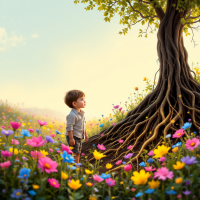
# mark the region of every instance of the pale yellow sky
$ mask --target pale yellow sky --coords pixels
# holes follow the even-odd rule
[[[153,82],[154,76],[159,68],[159,62],[157,62],[157,32],[149,33],[147,38],[143,37],[138,38],[139,29],[145,30],[147,27],[140,24],[133,26],[125,36],[117,33],[127,26],[119,25],[119,16],[113,17],[110,23],[104,21],[103,13],[95,10],[86,12],[81,5],[77,6],[71,3],[68,7],[70,13],[79,12],[78,16],[69,18],[69,14],[64,8],[61,16],[56,14],[52,16],[44,10],[40,14],[41,19],[38,24],[36,22],[29,35],[29,40],[26,30],[30,30],[21,23],[21,29],[15,34],[23,37],[26,44],[13,46],[0,52],[1,61],[0,65],[1,69],[4,73],[5,80],[1,80],[0,95],[3,100],[7,99],[13,103],[25,103],[25,107],[29,107],[48,108],[60,112],[65,116],[72,110],[65,105],[63,99],[65,94],[68,90],[77,89],[82,90],[86,96],[86,108],[84,108],[86,120],[89,120],[95,117],[100,119],[101,115],[108,116],[112,111],[113,105],[121,105],[124,111],[126,102],[130,94],[135,92],[134,88],[138,86],[140,94],[145,88],[147,83],[143,79],[145,76]],[[199,55],[200,49],[199,45],[194,48],[194,44],[191,43],[192,35],[185,37],[184,33],[184,42],[189,55],[189,64],[192,68],[192,61],[195,65],[199,60]],[[4,27],[8,35],[12,30],[15,31],[14,22],[8,28],[5,23]],[[194,39],[198,45],[200,41],[198,36],[198,32],[194,31],[195,35]],[[51,24],[47,15],[52,17],[54,24]],[[30,18],[33,21],[35,16],[33,12]],[[63,18],[63,23],[56,23]],[[159,76],[159,71],[156,76],[156,82]],[[34,39],[31,35],[37,35]],[[16,20],[15,24],[20,22]],[[66,26],[62,25],[66,22]]]

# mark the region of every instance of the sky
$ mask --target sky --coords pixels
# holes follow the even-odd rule
[[[86,121],[95,118],[101,118],[103,114],[105,117],[112,113],[113,105],[119,105],[125,110],[125,101],[129,101],[130,94],[135,92],[135,87],[139,87],[139,94],[147,86],[143,78],[146,77],[153,82],[155,74],[159,70],[159,65],[157,53],[157,32],[149,33],[147,38],[143,37],[138,37],[139,33],[139,29],[146,30],[147,24],[143,25],[139,24],[133,25],[126,35],[121,35],[117,33],[128,26],[119,24],[120,18],[118,14],[113,17],[110,22],[104,22],[104,11],[98,11],[96,6],[93,10],[87,11],[84,9],[88,4],[74,4],[73,0],[61,0],[57,1],[47,0],[40,1],[40,0],[29,1],[23,0],[0,1],[0,69],[1,73],[0,82],[0,99],[7,100],[13,104],[20,103],[22,108],[27,108],[50,109],[63,114],[63,122],[71,109],[64,104],[64,96],[67,91],[75,89],[81,90],[85,93],[86,107],[84,108]],[[194,43],[191,42],[192,34],[186,37],[184,33],[184,43],[189,55],[188,62],[191,68],[197,66],[197,62],[200,62],[199,55],[200,49],[199,45],[194,48]],[[198,45],[200,43],[200,39],[198,31],[194,31],[194,39]],[[156,76],[156,83],[159,76],[159,71]]]

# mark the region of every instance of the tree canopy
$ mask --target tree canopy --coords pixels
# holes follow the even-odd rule
[[[139,29],[139,36],[137,37],[142,37],[142,34],[145,34],[145,37],[147,37],[148,28],[151,28],[150,34],[151,33],[159,28],[160,21],[164,18],[166,10],[167,5],[169,1],[173,1],[172,6],[176,8],[179,12],[188,13],[181,18],[181,22],[184,26],[183,31],[185,32],[186,36],[189,35],[188,29],[192,30],[197,28],[190,26],[196,23],[200,22],[200,0],[144,0],[146,1],[140,0],[82,0],[81,3],[86,3],[90,4],[85,7],[86,11],[91,10],[97,5],[99,11],[104,11],[104,20],[109,23],[111,19],[117,12],[120,16],[120,24],[127,25],[127,28],[122,29],[118,34],[124,34],[128,33],[128,29],[131,29],[131,26],[136,24],[140,22],[143,25],[148,24],[146,31]],[[80,0],[74,0],[74,4],[80,3]]]

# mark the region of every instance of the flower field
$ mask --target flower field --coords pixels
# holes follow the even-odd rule
[[[102,143],[91,147],[91,152],[94,156],[96,160],[95,166],[89,163],[86,156],[82,152],[79,165],[75,163],[72,151],[72,147],[68,146],[65,134],[66,126],[66,122],[61,122],[47,117],[45,118],[24,113],[18,108],[1,101],[0,110],[0,179],[0,199],[47,200],[45,199],[76,200],[108,200],[113,199],[120,200],[133,200],[142,199],[146,200],[169,199],[200,199],[200,146],[199,133],[190,131],[193,122],[189,118],[180,129],[173,133],[169,133],[165,138],[161,137],[164,141],[156,147],[152,147],[151,151],[144,151],[140,157],[144,160],[138,164],[139,171],[134,167],[133,163],[127,164],[134,152],[128,154],[124,156],[123,160],[119,160],[115,163],[121,166],[121,172],[120,176],[115,172],[110,172],[112,165],[108,162],[105,167],[108,171],[99,175],[100,163],[104,156],[105,147]],[[106,118],[100,119],[98,125],[95,119],[91,122],[86,124],[86,129],[89,136],[96,134],[107,128],[112,124],[120,121],[126,116],[126,112],[118,105],[113,107],[114,115]],[[133,109],[133,106],[139,104],[142,99],[139,94],[134,105],[131,100],[129,106],[126,101],[126,111]],[[147,91],[152,91],[152,86],[148,81]],[[117,142],[123,144],[123,139]],[[132,144],[127,149],[132,149]],[[134,90],[138,91],[137,86]],[[173,141],[177,141],[176,145]]]

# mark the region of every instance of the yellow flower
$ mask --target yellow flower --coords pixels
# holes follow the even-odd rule
[[[86,185],[90,187],[93,185],[91,182],[86,182]]]
[[[71,150],[75,148],[72,146],[69,147]]]
[[[177,151],[178,153],[178,147],[174,147],[172,150],[172,152],[176,153]]]
[[[106,157],[106,155],[102,155],[104,154],[97,152],[96,149],[93,153],[94,156],[96,160],[100,160],[101,158]]]
[[[41,154],[43,154],[42,158],[43,157],[46,157],[49,153],[44,150],[40,150]]]
[[[121,181],[120,184],[123,184],[125,182]]]
[[[177,185],[178,184],[182,183],[182,179],[183,180],[180,176],[178,179],[177,177],[175,181]]]
[[[82,184],[80,184],[80,180],[76,180],[76,182],[73,178],[69,184],[68,182],[68,186],[72,189],[76,190],[82,186]]]
[[[30,152],[26,150],[22,150],[26,153],[28,153]]]
[[[158,149],[155,149],[154,152],[155,155],[154,158],[158,158],[162,157],[166,154],[167,154],[169,150],[171,147],[169,147],[162,145],[163,146],[158,146]]]
[[[88,156],[85,156],[86,159]]]
[[[154,188],[159,187],[160,183],[157,179],[157,181],[152,180],[151,182],[148,182],[150,190],[151,189],[156,189]]]
[[[139,184],[145,185],[147,181],[147,180],[150,176],[150,173],[148,172],[146,173],[144,169],[141,169],[140,172],[135,171],[134,170],[133,175],[130,179],[134,182],[135,185],[141,185]]]
[[[93,172],[93,170],[91,171],[87,169],[85,169],[85,173],[88,174],[92,174]]]
[[[146,81],[146,77],[145,78],[144,76],[143,81]]]
[[[185,163],[180,163],[182,162],[178,161],[177,160],[176,165],[173,165],[173,168],[177,170],[182,169],[185,165]]]
[[[22,148],[21,150],[20,148],[19,153],[21,153],[22,155],[23,151]]]
[[[53,125],[49,125],[50,128],[53,128]]]
[[[39,185],[34,184],[32,185],[33,189],[37,190],[38,188],[39,190]]]
[[[97,198],[91,196],[90,195],[89,200],[97,200]]]
[[[115,199],[114,195],[112,198],[113,199]]]
[[[19,149],[14,148],[14,155],[17,155],[19,153],[18,150]],[[13,148],[9,148],[9,151],[12,152],[13,152]]]
[[[2,141],[1,138],[0,141]]]
[[[64,138],[65,136],[66,135],[61,135],[61,138]]]
[[[173,191],[174,187],[174,186],[172,186],[171,188]]]
[[[111,169],[113,167],[112,164],[108,163],[106,165],[106,169]]]
[[[61,177],[64,181],[65,180],[69,177],[68,176],[66,173],[62,172],[61,173]]]
[[[193,135],[193,133],[190,134]]]

